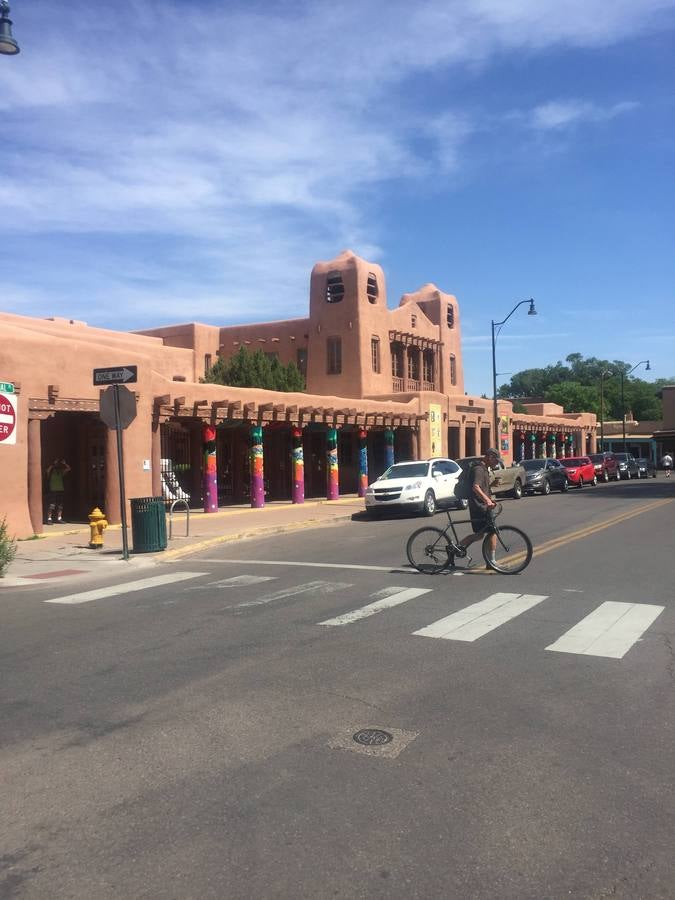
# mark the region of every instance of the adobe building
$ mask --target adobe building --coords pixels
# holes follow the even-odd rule
[[[3,340],[0,374],[1,517],[6,515],[10,533],[25,537],[45,530],[47,466],[56,458],[65,458],[72,469],[66,477],[64,519],[83,522],[95,506],[102,508],[110,522],[120,521],[116,434],[100,420],[101,389],[93,385],[93,369],[137,366],[137,381],[130,385],[137,400],[137,415],[123,433],[126,498],[161,496],[210,511],[232,503],[302,502],[303,498],[360,494],[392,461],[433,456],[470,457],[497,443],[505,462],[535,455],[572,455],[596,449],[596,421],[592,414],[568,414],[553,404],[541,404],[514,418],[510,402],[499,401],[499,439],[492,432],[492,403],[464,393],[459,306],[455,297],[430,284],[402,297],[397,308],[388,309],[383,269],[346,251],[332,261],[316,263],[311,274],[308,318],[226,327],[192,323],[162,327],[131,333],[95,328],[78,321],[0,314]],[[207,384],[200,381],[219,355],[227,359],[243,345],[297,365],[306,378],[306,392],[289,393]]]

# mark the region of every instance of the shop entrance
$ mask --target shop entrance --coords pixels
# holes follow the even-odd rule
[[[108,430],[95,413],[56,412],[52,417],[41,422],[41,459],[43,478],[43,515],[46,522],[47,491],[48,487],[46,474],[48,466],[56,459],[64,459],[70,468],[70,472],[64,478],[63,519],[72,522],[87,522],[89,514],[95,506],[105,511],[105,455]]]

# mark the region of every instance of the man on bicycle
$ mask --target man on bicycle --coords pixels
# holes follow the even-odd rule
[[[463,538],[459,543],[465,548],[483,536],[483,531],[488,524],[490,519],[488,511],[496,506],[490,487],[490,474],[487,468],[495,465],[500,459],[498,451],[490,447],[485,453],[482,460],[475,464],[471,471],[471,494],[468,501],[472,528],[474,533]],[[489,539],[489,553],[491,560],[495,561],[496,543],[496,534],[490,534]],[[486,569],[490,569],[490,566],[486,565]]]

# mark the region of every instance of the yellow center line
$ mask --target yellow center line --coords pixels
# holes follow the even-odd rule
[[[672,502],[670,499],[661,499],[643,505],[627,512],[622,513],[605,520],[559,536],[533,548],[533,556],[541,555],[607,528]],[[524,551],[519,551],[500,560],[500,564],[511,564],[524,556]]]
[[[672,502],[670,499],[660,499],[607,519],[552,539],[534,548],[534,555],[539,555],[608,528]]]

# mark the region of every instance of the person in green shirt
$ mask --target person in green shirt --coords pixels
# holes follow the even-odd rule
[[[58,523],[62,522],[64,493],[65,493],[65,487],[64,478],[71,470],[70,466],[66,463],[65,459],[54,459],[47,469],[48,505],[47,524],[53,524],[55,520]]]

